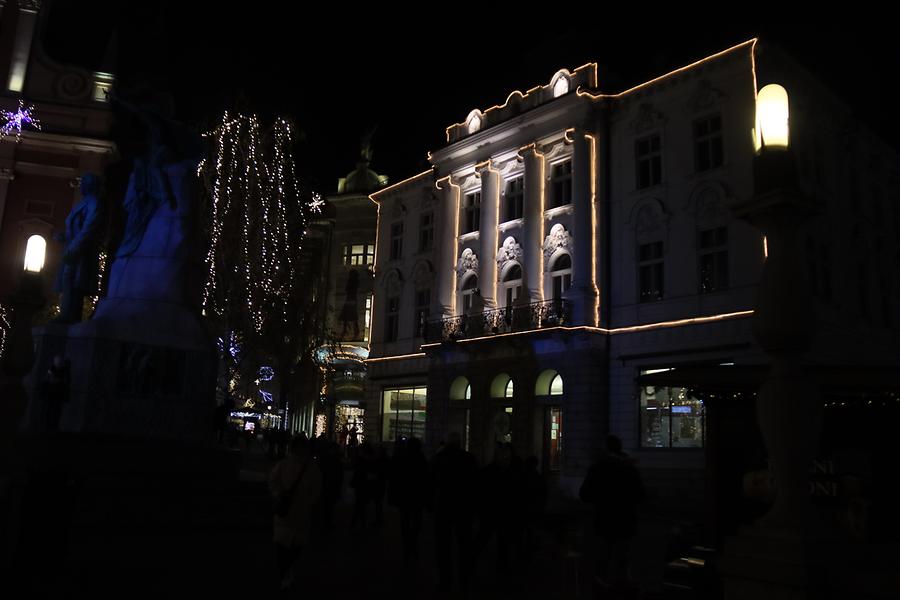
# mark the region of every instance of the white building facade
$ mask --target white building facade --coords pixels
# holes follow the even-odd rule
[[[731,206],[753,196],[753,143],[755,90],[770,81],[779,81],[791,91],[792,141],[803,191],[815,197],[822,211],[797,235],[803,237],[810,286],[821,326],[815,361],[883,361],[895,345],[900,287],[900,208],[896,205],[898,165],[894,154],[854,122],[849,112],[797,65],[773,48],[761,55],[754,39],[619,94],[601,94],[595,64],[557,72],[546,85],[511,94],[503,105],[471,112],[465,121],[447,128],[447,146],[430,153],[433,169],[370,196],[379,206],[373,337],[370,352],[367,430],[385,444],[402,435],[420,435],[433,450],[454,430],[481,462],[489,462],[497,442],[510,442],[520,455],[537,455],[544,472],[558,476],[560,487],[573,493],[607,432],[619,436],[650,482],[701,506],[712,425],[708,403],[687,388],[639,385],[640,375],[679,366],[764,364],[767,359],[752,339],[751,320],[766,250],[761,232],[732,215]]]

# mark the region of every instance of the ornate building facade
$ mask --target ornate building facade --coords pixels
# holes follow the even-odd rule
[[[109,136],[112,117],[106,95],[113,82],[113,74],[88,71],[59,64],[47,55],[42,44],[46,13],[41,10],[41,1],[0,2],[0,80],[3,86],[0,96],[0,110],[16,113],[21,102],[26,106],[33,106],[33,114],[40,120],[40,130],[24,125],[18,138],[14,133],[0,138],[0,297],[6,297],[14,288],[23,264],[26,242],[31,236],[38,235],[46,241],[45,273],[45,296],[52,297],[52,276],[56,271],[63,246],[52,239],[54,235],[65,230],[65,219],[79,196],[78,178],[87,171],[102,174],[115,148]]]
[[[651,484],[701,508],[714,429],[719,430],[710,399],[691,386],[647,384],[647,377],[678,367],[725,368],[765,364],[766,358],[752,338],[751,321],[767,245],[760,231],[734,216],[732,206],[754,196],[752,131],[757,87],[775,80],[791,90],[792,142],[802,191],[816,199],[819,212],[796,235],[801,237],[809,284],[820,328],[811,361],[882,364],[896,356],[900,259],[900,206],[886,199],[897,197],[897,155],[855,120],[849,110],[799,65],[777,49],[751,40],[625,91],[605,94],[594,64],[557,72],[547,84],[509,95],[506,101],[447,128],[447,145],[430,153],[433,169],[371,195],[379,209],[373,336],[370,355],[367,430],[387,444],[402,435],[422,436],[433,450],[454,430],[483,463],[489,461],[497,442],[511,442],[520,455],[537,455],[544,472],[558,477],[559,487],[572,495],[607,432],[619,436]],[[753,420],[752,407],[738,418]]]

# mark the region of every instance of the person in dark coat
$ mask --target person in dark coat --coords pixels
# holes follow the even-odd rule
[[[45,375],[42,385],[46,406],[46,429],[50,432],[57,432],[59,428],[59,422],[64,404],[68,401],[70,392],[70,361],[57,354],[53,360]]]
[[[473,495],[476,482],[476,461],[472,454],[461,448],[460,434],[454,432],[449,434],[445,445],[432,459],[432,478],[434,490],[433,505],[436,539],[437,562],[440,586],[445,590],[450,589],[455,562],[460,587],[465,591],[469,588],[473,563],[472,554],[472,531],[474,515]]]
[[[367,523],[368,504],[373,504],[375,508],[375,525],[381,525],[383,518],[382,502],[386,486],[386,466],[384,458],[369,442],[363,442],[354,463],[354,470],[351,483],[355,493],[354,508],[351,524],[351,528],[365,528]]]
[[[639,473],[633,462],[622,450],[621,440],[612,434],[606,438],[606,448],[590,468],[580,490],[580,499],[594,506],[594,532],[600,544],[597,577],[602,585],[621,586],[627,582],[628,574],[627,558],[629,541],[636,532],[637,522],[636,506],[644,498],[644,490]]]
[[[398,442],[392,461],[388,495],[389,504],[397,507],[400,513],[403,556],[405,561],[414,561],[418,554],[418,542],[424,508],[430,494],[430,485],[427,461],[422,450],[421,440],[414,437]]]

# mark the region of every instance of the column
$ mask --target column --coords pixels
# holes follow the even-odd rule
[[[496,256],[498,245],[499,196],[500,178],[499,172],[491,167],[489,161],[479,166],[478,172],[481,178],[481,197],[479,241],[480,245],[479,258],[479,286],[481,295],[484,301],[485,309],[490,309],[496,307],[496,297],[497,269]]]
[[[543,300],[543,248],[544,228],[543,224],[544,164],[544,157],[533,146],[522,153],[525,163],[524,201],[523,228],[524,232],[522,245],[524,258],[523,287],[527,294],[530,302],[539,302]]]
[[[594,261],[593,163],[593,143],[594,137],[582,129],[577,129],[573,134],[573,191],[574,215],[572,231],[574,245],[572,290],[570,296],[573,301],[574,319],[577,324],[596,325],[596,308],[597,290],[595,282]]]
[[[455,291],[456,285],[457,235],[459,212],[459,186],[454,185],[449,177],[438,180],[439,200],[441,204],[440,215],[440,221],[436,223],[437,241],[437,299],[443,318],[455,316]]]

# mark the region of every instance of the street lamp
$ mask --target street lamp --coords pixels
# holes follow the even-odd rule
[[[789,145],[789,98],[785,88],[777,84],[768,84],[758,92],[756,100],[756,125],[753,131],[754,145],[757,154],[763,151],[782,150],[787,150]]]
[[[32,273],[40,273],[43,267],[46,251],[46,241],[41,235],[33,235],[27,240],[24,264],[25,271]]]

